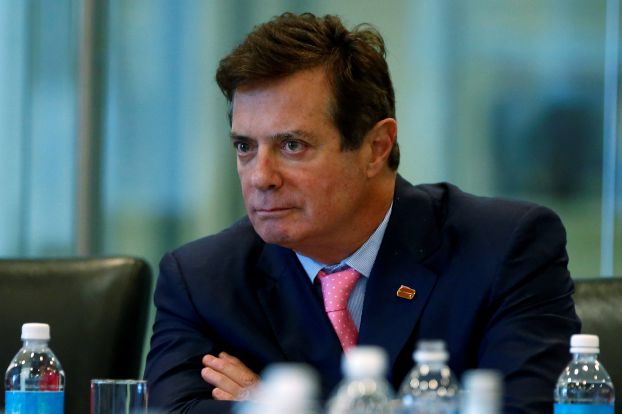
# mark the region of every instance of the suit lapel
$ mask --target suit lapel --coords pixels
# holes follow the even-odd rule
[[[313,285],[293,252],[287,249],[273,245],[265,245],[258,263],[259,270],[267,275],[264,285],[258,287],[257,293],[264,312],[274,332],[274,336],[287,360],[308,363],[318,370],[325,390],[332,389],[340,378],[341,345],[324,311],[321,299],[316,296]]]
[[[440,236],[435,219],[436,215],[430,197],[425,193],[409,184],[398,176],[392,214],[367,285],[361,326],[359,336],[359,343],[378,345],[384,348],[388,354],[391,367],[407,340],[411,336],[424,309],[429,296],[436,284],[437,274],[426,266],[424,260],[440,246]],[[396,293],[401,284],[416,290],[415,297],[411,300],[398,297]]]
[[[388,263],[381,266],[375,266],[368,282],[363,311],[362,322],[359,337],[359,344],[371,344],[383,347],[388,353],[390,366],[392,366],[407,340],[412,334],[436,282],[436,274],[418,263],[403,264],[394,264]],[[399,297],[395,294],[402,284],[416,290],[415,297],[411,300]],[[400,257],[395,257],[396,261]]]

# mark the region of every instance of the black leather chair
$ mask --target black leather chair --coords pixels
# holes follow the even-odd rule
[[[89,396],[90,378],[138,378],[141,374],[140,370],[151,294],[151,270],[144,260],[126,257],[49,259],[0,259],[0,328],[3,338],[0,342],[0,363],[7,367],[21,345],[20,335],[22,322],[49,322],[51,329],[50,346],[61,362],[66,375],[65,414],[81,414],[89,412]],[[4,407],[4,392],[0,396],[0,407]]]
[[[582,333],[599,335],[601,352],[599,358],[612,378],[617,395],[615,406],[617,412],[622,412],[622,348],[621,344],[622,332],[622,277],[615,277],[611,278],[604,278],[575,280],[576,288],[574,298],[577,312],[582,322]]]

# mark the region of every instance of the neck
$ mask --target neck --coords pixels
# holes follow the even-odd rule
[[[360,215],[361,219],[358,223],[354,224],[348,229],[349,233],[341,242],[338,246],[325,243],[312,242],[302,248],[295,250],[299,253],[316,261],[327,265],[339,263],[350,256],[364,244],[378,227],[384,218],[393,201],[395,186],[395,174],[390,181],[379,187],[380,191],[373,192],[369,199],[366,211]]]

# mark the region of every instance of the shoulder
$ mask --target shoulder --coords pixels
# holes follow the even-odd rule
[[[456,254],[462,257],[469,257],[471,261],[490,261],[510,257],[512,251],[531,245],[545,246],[555,255],[563,255],[566,241],[566,233],[558,215],[548,208],[534,203],[503,198],[479,196],[462,191],[454,185],[447,183],[412,185],[399,177],[397,184],[394,204],[395,222],[400,224],[394,227],[394,234],[401,235],[402,240],[422,239],[417,246],[421,248],[425,257],[437,251],[447,254]]]
[[[455,185],[446,183],[424,184],[410,187],[410,193],[421,193],[420,197],[430,204],[439,225],[447,230],[455,230],[472,231],[492,235],[500,232],[505,234],[517,228],[530,223],[549,223],[563,228],[559,216],[550,208],[531,202],[507,198],[480,196],[463,191]]]

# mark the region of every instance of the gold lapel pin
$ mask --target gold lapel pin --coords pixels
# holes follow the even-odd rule
[[[412,300],[416,294],[416,290],[404,285],[401,285],[397,291],[396,294],[398,297],[403,298],[408,300]]]

